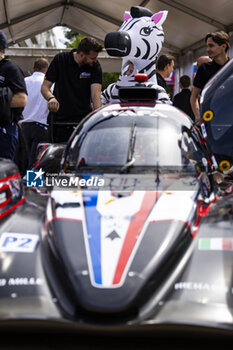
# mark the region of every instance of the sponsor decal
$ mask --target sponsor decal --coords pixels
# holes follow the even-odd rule
[[[212,284],[204,282],[196,282],[186,281],[183,281],[175,283],[174,288],[176,290],[181,290],[200,291],[221,291],[226,292],[228,291],[228,287],[226,285],[220,284]]]
[[[28,286],[41,285],[43,284],[43,280],[41,278],[31,277],[11,277],[7,279],[4,278],[0,278],[0,287],[9,286]]]
[[[229,238],[200,238],[198,244],[198,249],[201,250],[215,250],[213,251],[220,250],[225,250],[232,251],[233,249],[233,239]]]
[[[115,238],[120,238],[120,235],[114,230],[105,237],[108,238],[112,240],[117,239]]]
[[[37,244],[39,240],[39,236],[35,234],[19,233],[15,233],[5,232],[1,234],[0,241],[0,251],[3,252],[21,252],[30,253],[35,251],[36,247]]]
[[[217,169],[218,168],[218,164],[214,155],[212,153],[211,155],[211,159],[215,169]]]
[[[205,140],[206,138],[207,140],[207,134],[205,126],[205,124],[203,122],[200,124],[201,128],[202,134]]]
[[[206,111],[205,112],[203,115],[203,120],[207,122],[211,120],[212,120],[212,119],[214,115],[212,111],[210,110]]]
[[[228,171],[230,169],[231,165],[229,161],[225,160],[224,160],[220,162],[219,165],[219,169],[224,172],[224,171]]]
[[[80,79],[86,78],[90,78],[91,77],[91,73],[86,72],[82,72],[80,75]]]

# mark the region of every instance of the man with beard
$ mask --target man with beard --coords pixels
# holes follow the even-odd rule
[[[205,40],[207,51],[208,56],[212,59],[212,61],[201,64],[197,71],[193,84],[192,92],[191,94],[190,101],[193,112],[195,116],[195,121],[198,122],[200,121],[199,96],[206,83],[229,61],[227,54],[227,52],[230,46],[229,43],[229,38],[228,34],[223,31],[215,32],[206,34]]]
[[[100,65],[97,60],[98,54],[103,48],[94,38],[86,37],[81,40],[77,48],[69,52],[60,53],[55,56],[50,65],[41,88],[41,93],[48,102],[48,108],[50,112],[48,119],[48,123],[50,127],[50,140],[54,142],[66,142],[69,138],[73,130],[73,126],[78,123],[93,109],[99,108],[101,104],[102,70]],[[53,94],[50,90],[54,82],[55,84]]]

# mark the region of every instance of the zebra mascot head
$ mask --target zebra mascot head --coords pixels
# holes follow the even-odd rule
[[[162,25],[166,18],[168,11],[161,11],[154,14],[148,9],[138,6],[136,6],[131,8],[130,12],[125,12],[124,17],[124,21],[119,30],[115,32],[108,33],[105,38],[105,43],[104,43],[106,50],[110,56],[121,57],[123,58],[121,71],[118,81],[107,88],[102,95],[102,102],[106,98],[107,102],[112,102],[117,101],[118,92],[117,89],[122,86],[129,86],[135,84],[134,78],[134,74],[139,73],[146,73],[148,76],[148,81],[157,85],[155,60],[161,50],[164,39],[164,33],[162,27]],[[105,96],[105,91],[107,95]]]

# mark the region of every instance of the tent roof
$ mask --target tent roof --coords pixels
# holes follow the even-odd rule
[[[165,37],[164,49],[177,55],[185,54],[190,50],[196,51],[204,47],[204,38],[207,32],[219,30],[224,30],[230,33],[233,29],[233,21],[232,17],[233,9],[233,4],[232,0],[154,0],[117,0],[113,1],[105,0],[66,0],[62,1],[52,0],[0,0],[0,29],[4,31],[8,39],[8,46],[45,31],[57,25],[64,25],[82,34],[93,36],[103,43],[106,33],[117,30],[123,21],[123,17],[124,11],[129,11],[131,6],[139,5],[149,8],[153,13],[163,10],[168,10],[168,16],[163,25]]]

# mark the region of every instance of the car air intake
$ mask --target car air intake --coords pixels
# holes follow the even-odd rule
[[[156,89],[149,87],[134,86],[132,87],[125,87],[119,88],[119,99],[123,102],[155,102],[158,96],[158,92]]]

